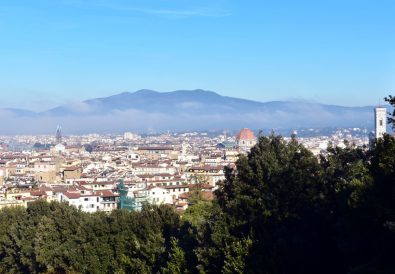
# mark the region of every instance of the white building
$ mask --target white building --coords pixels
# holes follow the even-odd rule
[[[138,138],[138,135],[131,132],[125,132],[124,135],[124,140],[134,140]]]
[[[165,188],[159,187],[152,187],[154,188],[149,188],[147,191],[147,199],[149,203],[158,205],[163,204],[170,204],[174,201],[172,201],[172,197],[169,190]]]
[[[99,211],[110,212],[113,210],[117,209],[118,195],[109,191],[103,190],[105,191],[99,191],[95,192],[89,191],[81,191],[85,193],[69,192],[62,192],[57,194],[56,200],[67,203],[67,204],[75,207],[80,209],[85,212],[92,213]]]
[[[62,144],[58,144],[52,148],[51,149],[51,153],[54,154],[62,154],[66,152],[66,147]]]
[[[386,133],[387,125],[386,123],[387,119],[387,109],[382,107],[379,107],[375,108],[375,139],[382,138],[385,133]]]

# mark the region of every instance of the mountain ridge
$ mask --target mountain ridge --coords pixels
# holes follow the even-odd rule
[[[331,127],[362,127],[373,128],[373,106],[354,107],[333,105],[302,101],[275,101],[263,102],[220,95],[216,92],[199,89],[162,92],[146,89],[142,89],[134,92],[124,92],[106,97],[96,98],[62,105],[38,113],[20,109],[2,109],[3,116],[13,123],[23,125],[27,132],[47,131],[54,128],[58,124],[62,124],[64,128],[69,128],[74,132],[90,132],[113,131],[118,132],[130,130],[142,131],[163,130],[188,130],[219,129],[223,128],[234,129],[244,127],[257,128],[284,128]],[[0,133],[5,133],[6,129],[0,129]]]

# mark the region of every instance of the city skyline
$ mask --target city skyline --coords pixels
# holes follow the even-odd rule
[[[61,104],[147,88],[152,90],[165,91],[184,89],[199,89],[212,90],[225,96],[240,97],[261,102],[294,99],[349,106],[375,105],[395,88],[395,54],[391,46],[395,41],[393,36],[395,21],[393,15],[395,5],[389,1],[333,1],[319,4],[312,1],[285,1],[273,3],[266,1],[249,1],[248,5],[232,0],[202,1],[111,1],[66,0],[57,2],[45,0],[33,1],[3,1],[0,5],[0,29],[3,39],[0,50],[2,81],[0,85],[1,107],[19,107],[34,110],[48,109]]]

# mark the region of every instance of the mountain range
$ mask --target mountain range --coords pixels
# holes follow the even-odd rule
[[[177,131],[227,129],[236,129],[244,127],[255,129],[282,129],[338,127],[360,127],[369,129],[373,127],[373,106],[355,107],[336,106],[304,101],[282,101],[260,102],[224,96],[211,91],[199,90],[181,90],[170,92],[160,92],[149,90],[141,90],[134,92],[126,92],[103,98],[92,99],[81,102],[69,103],[46,111],[36,112],[21,109],[9,108],[0,109],[0,117],[1,121],[0,134],[36,134],[53,132],[57,125],[62,125],[65,131],[70,133],[113,132],[133,131],[142,132],[159,132],[168,130]]]

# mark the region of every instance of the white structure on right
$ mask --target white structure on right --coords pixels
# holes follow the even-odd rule
[[[375,135],[376,139],[382,138],[385,133],[386,135],[387,125],[387,109],[382,107],[379,107],[375,108]]]

